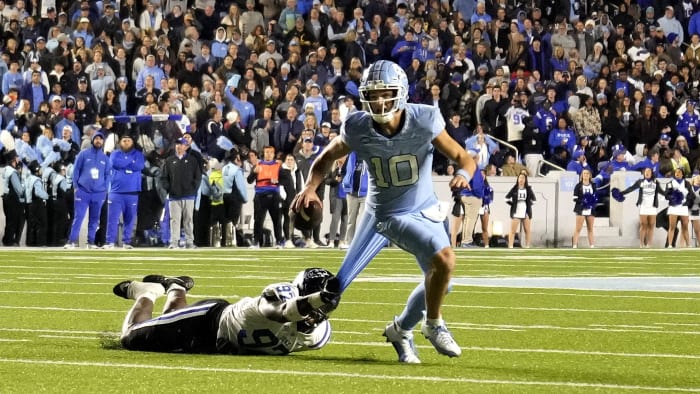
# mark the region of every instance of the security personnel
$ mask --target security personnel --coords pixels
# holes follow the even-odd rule
[[[66,166],[60,161],[43,170],[42,176],[45,180],[49,197],[47,205],[47,210],[49,218],[48,234],[49,245],[63,245],[67,241],[70,226],[69,205],[70,186],[66,177]]]
[[[11,150],[5,153],[5,159],[6,165],[3,172],[3,194],[2,198],[5,217],[5,231],[2,240],[4,246],[19,246],[19,244],[24,224],[24,211],[23,207],[24,201],[24,186],[22,185],[19,170],[21,162],[15,150]]]
[[[27,227],[26,242],[26,246],[47,246],[47,230],[48,226],[47,217],[47,201],[49,196],[45,189],[41,176],[41,167],[37,161],[32,161],[27,165],[30,173],[25,182],[25,199]]]

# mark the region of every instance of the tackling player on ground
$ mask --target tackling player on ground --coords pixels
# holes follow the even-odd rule
[[[202,300],[188,306],[185,293],[195,285],[193,279],[187,276],[169,277],[158,275],[148,275],[141,281],[122,281],[113,288],[115,295],[136,301],[124,319],[120,340],[123,346],[130,350],[165,352],[249,354],[283,355],[293,352],[319,349],[329,342],[331,330],[327,317],[334,310],[340,300],[338,280],[328,271],[318,268],[311,268],[300,272],[292,283],[278,283],[267,286],[259,297],[245,297],[233,304],[221,299]],[[155,300],[167,293],[167,299],[161,316],[152,318]]]
[[[386,244],[388,240],[414,255],[425,276],[424,282],[418,285],[409,297],[403,312],[387,326],[384,334],[397,351],[401,363],[420,363],[413,340],[412,329],[426,316],[422,331],[439,353],[454,357],[461,355],[461,350],[446,327],[441,315],[441,306],[448,289],[456,258],[451,248],[446,225],[446,212],[441,212],[432,185],[432,149],[437,148],[448,158],[457,163],[458,172],[449,185],[453,188],[466,188],[476,168],[475,162],[458,143],[451,138],[445,130],[445,123],[437,107],[407,103],[408,85],[406,74],[397,64],[389,61],[378,61],[365,70],[359,91],[364,110],[350,114],[342,126],[340,138],[334,139],[314,161],[307,184],[292,204],[296,211],[314,201],[321,204],[315,190],[320,186],[335,160],[353,151],[368,164],[370,172],[370,184],[364,216],[337,275],[343,291]]]

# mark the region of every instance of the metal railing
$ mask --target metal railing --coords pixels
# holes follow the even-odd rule
[[[489,136],[487,137],[490,138],[498,142],[498,143],[506,146],[515,152],[516,162],[520,162],[521,157],[520,159],[518,148],[513,145],[505,141],[495,137],[493,135],[489,134],[484,134]]]
[[[549,161],[544,159],[540,159],[538,163],[537,170],[537,176],[545,176],[545,174],[542,174],[541,170],[543,165],[547,165],[557,170],[564,171],[566,171],[566,169],[553,163]]]

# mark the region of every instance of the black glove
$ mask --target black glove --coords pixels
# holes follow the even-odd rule
[[[53,145],[53,151],[59,153],[61,152],[61,150],[60,146],[56,144],[57,145]]]
[[[340,282],[337,277],[333,276],[326,281],[324,288],[320,293],[321,300],[326,304],[331,304],[334,310],[338,304],[340,300],[341,293],[340,286]]]

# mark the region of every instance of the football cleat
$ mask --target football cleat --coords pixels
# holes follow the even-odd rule
[[[76,249],[76,243],[69,242],[64,245],[64,249]]]
[[[154,274],[152,275],[148,275],[143,278],[142,281],[148,283],[160,283],[167,293],[171,285],[176,284],[181,285],[187,292],[194,287],[194,281],[192,277],[186,276],[168,277],[161,275]]]
[[[415,364],[422,363],[418,357],[416,348],[414,342],[412,332],[401,330],[398,325],[395,319],[395,320],[388,324],[383,334],[387,338],[387,342],[390,342],[393,346],[397,353],[399,358],[399,362],[404,363],[411,363]]]
[[[114,286],[113,291],[114,294],[122,298],[135,300],[145,295],[150,294],[154,296],[154,298],[162,296],[165,292],[162,286],[157,283],[150,283],[126,280],[128,281],[123,281]]]
[[[113,291],[114,294],[120,297],[127,299],[129,299],[128,293],[130,285],[131,285],[132,281],[123,281],[114,286]]]
[[[454,339],[449,331],[444,324],[433,326],[424,321],[421,330],[426,339],[428,339],[438,352],[438,353],[452,357],[457,357],[461,355],[461,349]]]

